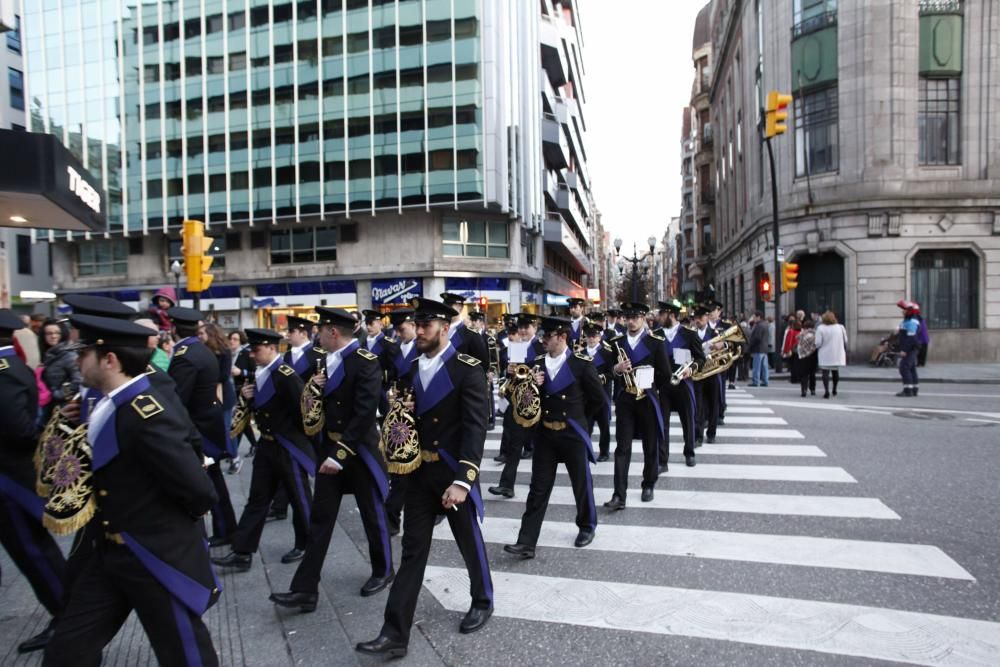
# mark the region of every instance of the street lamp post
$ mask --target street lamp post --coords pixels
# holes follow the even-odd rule
[[[179,306],[180,292],[180,277],[182,273],[182,264],[177,260],[175,260],[171,263],[170,270],[175,279],[175,293]]]
[[[633,303],[638,301],[638,266],[648,258],[652,256],[655,251],[656,238],[651,236],[647,240],[650,251],[639,256],[635,242],[633,245],[633,253],[632,257],[622,257],[620,254],[622,243],[622,238],[616,238],[614,241],[615,252],[618,257],[618,266],[620,275],[624,273],[625,262],[631,264],[632,269],[631,276],[631,291]]]

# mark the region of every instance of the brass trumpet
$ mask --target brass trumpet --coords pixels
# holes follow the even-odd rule
[[[639,388],[635,373],[635,369],[631,369],[622,373],[622,376],[626,392],[635,395],[636,401],[641,400],[645,397],[645,393],[643,389]],[[619,363],[630,361],[629,357],[620,343],[616,341],[615,345],[618,353],[617,358]]]
[[[314,378],[326,376],[325,359],[317,359],[317,369],[303,390],[301,400],[301,410],[305,435],[312,436],[322,431],[325,423],[325,413],[323,403],[323,388],[314,382]]]

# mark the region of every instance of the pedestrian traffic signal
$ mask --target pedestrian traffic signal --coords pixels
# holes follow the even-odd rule
[[[478,303],[480,312],[486,312],[488,305],[488,297],[482,296],[478,298]]]
[[[777,91],[770,91],[767,98],[766,117],[765,137],[770,138],[780,134],[784,134],[787,130],[787,126],[785,122],[788,116],[787,108],[794,98],[790,95],[781,93]]]
[[[798,274],[799,268],[798,264],[789,262],[782,262],[782,292],[788,292],[796,288],[798,284]]]
[[[773,296],[771,278],[769,273],[766,272],[761,275],[759,287],[761,298],[765,301],[771,301]]]
[[[212,264],[214,258],[206,253],[214,242],[213,238],[204,236],[204,223],[196,220],[184,220],[182,234],[182,251],[187,279],[187,291],[192,292],[202,292],[208,289],[213,281],[213,277],[208,271]]]

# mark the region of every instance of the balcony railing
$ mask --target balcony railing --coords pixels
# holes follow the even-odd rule
[[[919,15],[944,14],[959,14],[963,12],[963,5],[962,0],[920,0],[919,5]]]
[[[711,146],[713,143],[713,131],[711,123],[705,123],[702,129],[702,144],[705,146]]]
[[[832,10],[802,20],[792,28],[792,41],[805,35],[820,31],[828,27],[837,25],[837,10]]]
[[[710,188],[703,188],[700,192],[700,202],[703,204],[708,204],[710,205],[715,203],[715,193],[714,189]]]

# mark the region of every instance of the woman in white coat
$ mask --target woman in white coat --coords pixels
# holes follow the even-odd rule
[[[836,396],[839,380],[839,371],[846,363],[847,332],[844,326],[838,323],[835,314],[829,310],[822,315],[821,324],[816,328],[815,341],[818,357],[818,365],[822,374],[822,381],[825,391],[824,398],[829,399],[831,394],[829,384],[831,373],[833,380],[833,395]]]

